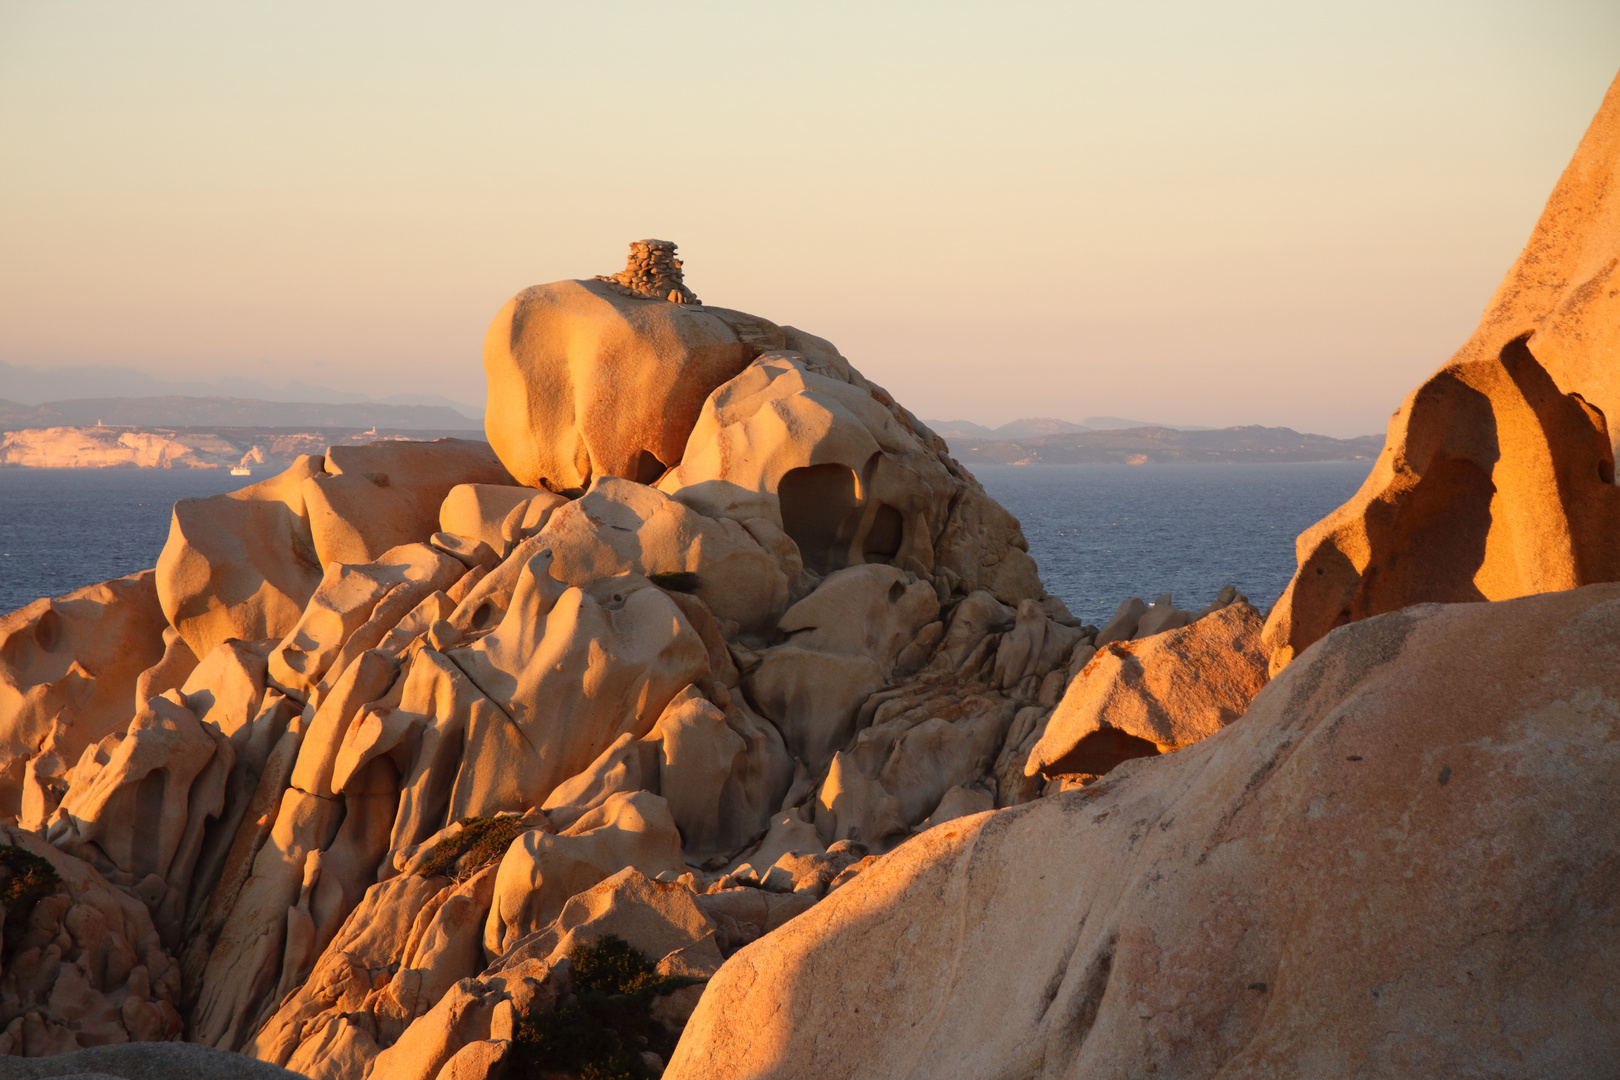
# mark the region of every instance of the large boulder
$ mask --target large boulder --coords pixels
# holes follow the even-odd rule
[[[1266,686],[1243,719],[1181,752],[1127,763],[1099,783],[1020,807],[954,820],[901,847],[813,910],[731,958],[709,986],[665,1075],[671,1080],[821,1076],[930,1077],[1153,1075],[1174,1078],[1229,1076],[1608,1076],[1620,1054],[1620,1013],[1612,983],[1620,942],[1620,825],[1614,781],[1620,760],[1620,586],[1604,585],[1492,604],[1424,605],[1336,630]]]
[[[156,567],[156,586],[163,614],[196,656],[203,657],[230,637],[252,640],[283,636],[292,629],[321,579],[321,565],[315,549],[304,494],[304,482],[322,475],[322,459],[303,455],[284,473],[234,492],[175,503],[169,535]]]
[[[913,575],[883,564],[847,567],[830,575],[821,586],[785,613],[777,627],[789,640],[764,652],[762,660],[744,681],[760,709],[779,727],[790,750],[812,770],[822,770],[853,734],[858,707],[873,693],[884,686],[900,654],[921,628],[935,621],[940,607],[933,589]]]
[[[766,631],[787,606],[790,584],[780,563],[738,521],[707,517],[649,486],[608,476],[596,478],[584,496],[554,511],[542,532],[546,546],[554,551],[551,575],[571,585],[584,586],[595,580],[630,573],[681,581],[682,587],[703,599],[716,618],[729,619],[749,631]]]
[[[529,559],[504,619],[492,633],[449,655],[477,688],[500,704],[513,738],[504,753],[507,769],[524,762],[524,792],[531,805],[540,805],[557,785],[585,770],[624,733],[638,739],[648,733],[672,698],[685,687],[709,674],[708,656],[702,640],[669,596],[638,575],[602,579],[584,588],[562,586],[549,574],[549,551]],[[493,758],[487,764],[492,770],[501,767]]]
[[[1614,359],[1620,341],[1620,288],[1620,84],[1615,81],[1545,208],[1523,252],[1495,293],[1474,335],[1443,367],[1408,397],[1390,423],[1384,449],[1357,495],[1297,539],[1298,572],[1271,614],[1265,637],[1274,671],[1335,626],[1423,601],[1493,600],[1620,579],[1620,490],[1614,486],[1614,447],[1620,435],[1620,371]]]
[[[681,457],[687,438],[709,393],[743,369],[763,347],[781,347],[783,333],[771,323],[746,314],[640,293],[610,280],[575,280],[527,288],[502,308],[493,321],[484,342],[484,365],[489,387],[485,426],[490,443],[518,482],[559,492],[581,491],[597,476],[612,476],[652,483]]]
[[[1258,611],[1247,603],[1234,603],[1179,629],[1105,646],[1071,682],[1026,761],[1025,775],[1104,774],[1124,760],[1180,749],[1217,732],[1242,715],[1267,680],[1267,660],[1259,642],[1263,622]]]
[[[360,446],[332,446],[326,451],[323,474],[310,477],[302,487],[314,546],[321,564],[374,562],[392,547],[425,541],[438,530],[441,505],[453,489],[464,484],[510,486],[511,478],[488,444],[477,440],[442,438],[431,443],[389,439]]]

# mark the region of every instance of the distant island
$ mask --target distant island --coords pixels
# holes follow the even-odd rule
[[[1089,416],[1077,423],[1050,417],[1035,417],[1018,419],[993,428],[965,420],[925,420],[924,423],[947,440],[1004,440],[1138,428],[1165,428],[1182,431],[1207,431],[1216,429],[1203,426],[1166,424],[1154,421],[1135,420],[1111,416]]]
[[[1108,430],[1090,430],[1016,438],[957,438],[943,432],[953,456],[966,465],[1012,464],[1017,465],[1216,463],[1371,461],[1378,456],[1384,440],[1376,435],[1342,439],[1293,431],[1285,427],[1242,426],[1220,429],[1182,429],[1150,426]]]
[[[330,446],[351,446],[391,440],[429,441],[448,436],[482,438],[481,433],[455,429],[361,429],[353,427],[151,427],[91,425],[24,429],[0,432],[0,468],[181,468],[224,469],[244,467],[270,476],[289,467],[302,455],[323,455]]]
[[[446,436],[483,438],[482,423],[447,406],[366,402],[332,403],[270,401],[246,398],[173,396],[69,399],[30,405],[0,398],[0,468],[263,468],[268,473],[283,470],[303,454],[323,455],[327,447],[394,439],[431,440]]]

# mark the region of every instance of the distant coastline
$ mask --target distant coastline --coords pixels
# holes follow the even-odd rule
[[[290,466],[300,455],[322,455],[327,447],[400,439],[429,441],[445,437],[482,439],[482,432],[444,429],[388,430],[345,428],[202,427],[151,427],[92,425],[11,430],[0,434],[0,469],[215,469],[250,468],[254,475],[272,476]]]
[[[1384,443],[1381,435],[1341,439],[1299,432],[1283,427],[1245,426],[1220,429],[1181,429],[1153,427],[1087,431],[1014,439],[945,438],[952,454],[965,465],[1063,465],[1086,464],[1136,465],[1219,463],[1296,463],[1376,460]]]
[[[82,425],[0,431],[0,468],[68,469],[72,468],[211,469],[251,468],[254,475],[274,475],[302,455],[321,455],[328,446],[403,439],[430,441],[443,437],[482,439],[482,432],[453,429],[396,429],[249,427]],[[949,450],[963,465],[1101,465],[1296,463],[1375,460],[1382,448],[1381,436],[1338,439],[1280,428],[1251,427],[1194,430],[1148,427],[1081,432],[1013,439],[946,438]]]

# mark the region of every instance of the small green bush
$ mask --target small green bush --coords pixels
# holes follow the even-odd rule
[[[39,899],[56,891],[61,885],[60,876],[47,860],[16,846],[0,845],[0,903],[5,909],[3,933],[4,948],[0,955],[0,963],[8,961]]]
[[[512,1075],[518,1080],[537,1080],[545,1073],[574,1074],[582,1080],[644,1080],[652,1075],[639,1054],[647,1048],[668,1059],[679,1033],[672,1033],[650,1015],[654,999],[702,980],[660,976],[644,955],[616,936],[606,935],[592,946],[576,946],[569,955],[573,973],[574,1003],[554,1012],[530,1014],[520,1020],[513,1044]]]
[[[21,848],[9,845],[0,845],[0,902],[9,910],[20,901],[26,902],[31,896],[35,900],[54,891],[62,883],[59,875],[48,861]]]
[[[467,879],[481,867],[502,857],[514,839],[528,828],[515,816],[473,817],[461,819],[461,831],[436,843],[417,872],[420,876],[429,877],[439,875],[451,876],[459,880]]]

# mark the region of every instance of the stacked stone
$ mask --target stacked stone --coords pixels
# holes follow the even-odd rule
[[[631,242],[629,256],[625,270],[613,276],[598,275],[597,280],[610,283],[626,294],[649,299],[663,299],[680,304],[697,304],[701,301],[684,285],[681,261],[674,256],[678,246],[672,242],[654,239]]]

